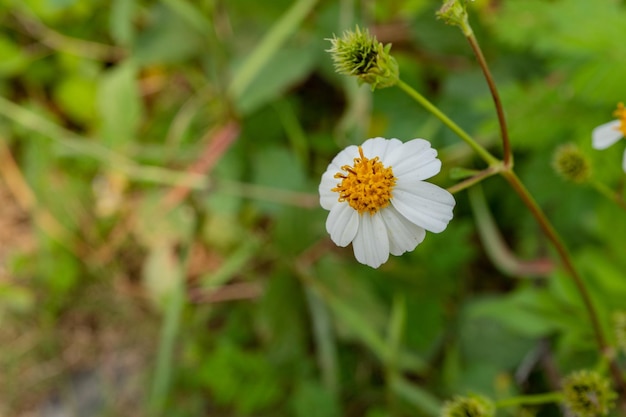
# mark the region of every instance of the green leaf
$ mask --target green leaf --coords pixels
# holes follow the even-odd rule
[[[534,338],[546,336],[550,333],[555,331],[558,327],[550,318],[543,307],[536,291],[528,290],[518,291],[508,296],[500,297],[487,298],[475,301],[467,309],[468,319],[482,319],[487,318],[502,325],[508,329],[522,336]]]
[[[295,417],[338,417],[342,415],[339,408],[339,405],[333,395],[319,383],[312,381],[304,381],[299,385],[292,398],[291,402]]]
[[[91,79],[73,76],[62,79],[55,86],[53,93],[57,102],[66,113],[71,117],[80,122],[87,123],[94,120],[96,111],[95,107],[96,99],[96,82]]]
[[[111,6],[109,18],[109,29],[111,36],[118,44],[127,46],[133,43],[134,37],[134,33],[133,20],[136,7],[136,0],[113,0]]]
[[[164,240],[150,248],[142,269],[142,283],[150,299],[159,307],[164,308],[169,300],[182,283],[180,282],[182,275],[180,271],[180,266],[174,245],[170,242]]]
[[[179,62],[189,58],[203,50],[204,40],[185,20],[165,6],[158,4],[151,7],[149,26],[137,36],[134,46],[133,58],[141,65]]]
[[[29,60],[27,56],[18,45],[17,45],[8,38],[0,34],[0,77],[10,77],[19,74],[28,64]]]
[[[311,73],[319,56],[319,52],[311,47],[290,47],[279,50],[269,62],[262,69],[255,78],[255,82],[251,84],[237,100],[235,104],[242,114],[249,114],[265,104],[281,96],[288,88],[301,81]]]
[[[98,93],[98,107],[102,120],[102,139],[104,144],[113,149],[122,149],[136,139],[136,133],[142,116],[142,103],[136,79],[137,68],[134,62],[129,60],[119,65],[102,76]]]

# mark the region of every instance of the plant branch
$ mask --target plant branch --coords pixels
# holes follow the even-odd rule
[[[546,393],[529,395],[518,396],[505,399],[497,401],[495,404],[497,408],[503,408],[516,406],[523,405],[533,405],[549,403],[558,402],[562,401],[564,395],[560,392],[550,392]]]
[[[533,197],[515,173],[511,170],[506,170],[501,173],[522,200],[534,217],[545,234],[551,242],[557,251],[563,265],[571,277],[581,297],[590,319],[594,336],[602,354],[608,359],[614,381],[618,389],[622,393],[626,393],[626,384],[604,335],[595,306],[582,278],[577,270],[569,253],[561,238]]]
[[[503,146],[503,160],[505,168],[513,165],[513,158],[504,111],[497,88],[481,49],[476,38],[472,32],[466,37],[478,61],[488,85],[493,99],[497,114]]]
[[[398,86],[406,93],[442,122],[472,148],[487,164],[492,165],[498,164],[500,161],[487,151],[483,146],[478,143],[466,132],[434,105],[423,96],[410,86],[401,80],[398,80]]]
[[[501,171],[501,165],[493,165],[481,171],[480,171],[475,175],[460,182],[448,188],[447,187],[447,191],[453,194],[468,188],[480,182],[485,179],[494,175]]]

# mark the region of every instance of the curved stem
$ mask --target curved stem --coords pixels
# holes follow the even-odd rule
[[[504,166],[508,167],[512,166],[513,158],[504,111],[499,95],[498,91],[488,66],[481,49],[475,36],[470,32],[466,37],[478,61],[488,85],[493,99],[497,114],[503,146],[503,158]]]
[[[409,85],[402,80],[398,80],[398,86],[406,93],[442,122],[472,148],[487,164],[492,165],[498,164],[500,161],[486,150],[483,146],[476,142],[474,139],[434,105]]]
[[[572,258],[558,233],[554,228],[542,210],[516,174],[511,170],[506,170],[501,173],[520,197],[540,226],[557,251],[563,265],[571,277],[581,297],[588,314],[596,341],[600,349],[601,354],[607,357],[614,380],[620,392],[626,392],[626,383],[623,378],[620,369],[611,354],[611,350],[607,342],[603,332],[595,306],[581,276],[574,265]]]
[[[542,394],[526,395],[513,397],[497,401],[495,404],[497,408],[501,408],[517,406],[522,405],[533,405],[549,403],[562,401],[564,395],[560,392],[550,392]]]

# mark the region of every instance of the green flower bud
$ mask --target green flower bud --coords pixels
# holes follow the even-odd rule
[[[478,395],[471,395],[467,397],[458,396],[449,401],[445,402],[442,409],[441,417],[493,417],[495,413],[495,407],[493,403],[485,397]]]
[[[617,397],[616,393],[611,389],[609,381],[597,372],[585,370],[581,370],[570,374],[563,382],[563,392],[565,405],[578,417],[595,417],[607,415],[614,405],[615,398]]]
[[[558,174],[566,180],[579,184],[587,182],[591,175],[591,167],[588,159],[584,153],[574,144],[566,144],[559,147],[555,152],[553,159],[553,167]]]
[[[391,43],[384,46],[366,29],[362,31],[358,26],[355,31],[346,31],[341,38],[334,37],[330,40],[331,48],[327,50],[331,55],[338,73],[357,77],[359,84],[367,83],[372,85],[372,89],[389,87],[395,85],[399,79],[399,70],[396,60],[390,55]]]
[[[436,13],[437,17],[442,20],[447,24],[460,27],[466,37],[472,34],[472,30],[468,20],[468,14],[466,8],[466,0],[447,0],[440,9]]]

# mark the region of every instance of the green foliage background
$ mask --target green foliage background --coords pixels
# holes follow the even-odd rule
[[[375,136],[430,139],[445,167],[433,182],[450,187],[450,167],[481,168],[481,163],[442,125],[394,87],[374,93],[333,72],[326,39],[358,24],[369,27],[383,43],[391,43],[403,77],[479,140],[499,153],[498,130],[491,97],[462,33],[434,19],[439,1],[251,0],[93,0],[1,0],[0,7],[0,131],[4,224],[0,245],[0,415],[19,415],[38,408],[51,396],[72,397],[75,376],[83,372],[99,374],[101,400],[94,415],[241,416],[437,416],[442,401],[456,394],[481,393],[495,399],[557,389],[558,377],[576,369],[597,367],[598,357],[581,299],[557,262],[545,277],[501,273],[484,251],[465,191],[456,195],[455,217],[443,234],[431,235],[413,252],[391,260],[376,271],[355,262],[350,249],[335,248],[324,231],[326,212],[317,205],[317,184],[330,159],[343,147]],[[516,169],[567,243],[589,287],[611,343],[612,311],[626,307],[626,217],[623,210],[588,187],[566,183],[551,169],[552,152],[565,142],[577,144],[592,161],[594,179],[618,190],[624,187],[623,142],[603,151],[591,150],[590,131],[609,120],[617,102],[626,100],[626,46],[623,35],[626,7],[621,0],[480,1],[470,4],[470,19],[501,91],[512,136]],[[483,184],[486,201],[504,239],[520,260],[554,259],[549,244],[525,208],[501,179],[492,177]],[[171,204],[172,191],[191,184],[188,196]],[[561,415],[556,406],[535,408],[542,416]],[[188,170],[200,160],[208,161],[200,176]],[[521,415],[508,408],[498,415]]]

